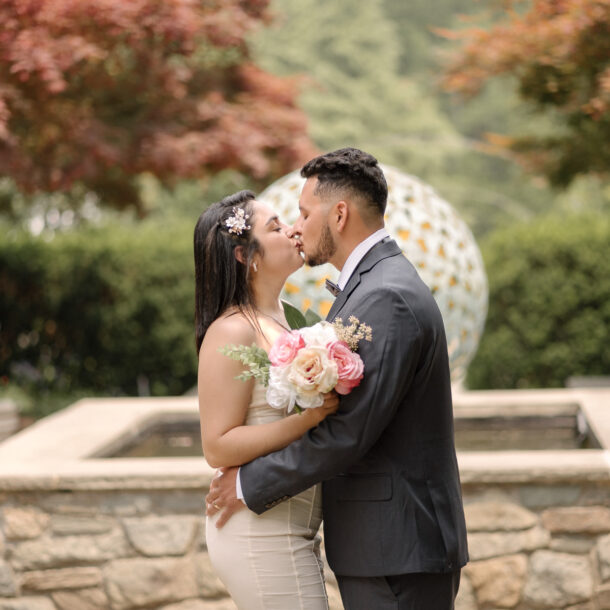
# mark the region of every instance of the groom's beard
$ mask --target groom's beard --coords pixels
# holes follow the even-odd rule
[[[306,263],[312,267],[327,263],[331,257],[335,254],[337,247],[327,223],[322,230],[320,237],[316,245],[315,251],[310,255],[306,257]]]

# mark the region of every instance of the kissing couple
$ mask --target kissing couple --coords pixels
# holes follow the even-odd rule
[[[306,180],[300,196],[298,221],[290,228],[249,190],[236,193],[210,206],[198,219],[194,237],[196,284],[196,338],[199,355],[198,391],[204,455],[211,466],[221,468],[207,495],[207,546],[211,562],[240,610],[324,610],[328,607],[317,533],[323,518],[326,556],[336,576],[345,610],[453,610],[462,568],[468,560],[465,523],[455,450],[449,362],[443,321],[433,296],[383,225],[388,191],[383,171],[374,157],[358,149],[345,148],[313,158],[300,171]],[[371,328],[372,340],[358,344],[365,372],[359,385],[347,394],[325,393],[322,405],[293,415],[268,405],[264,385],[255,379],[236,380],[244,371],[243,364],[218,353],[228,345],[257,346],[266,352],[289,327],[279,295],[287,278],[304,263],[313,266],[330,262],[340,271],[338,285],[329,285],[336,297],[327,317],[328,322],[354,317]]]

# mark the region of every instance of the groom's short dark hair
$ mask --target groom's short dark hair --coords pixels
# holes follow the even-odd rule
[[[386,207],[388,190],[385,178],[376,158],[367,153],[355,148],[343,148],[319,156],[309,161],[301,170],[301,176],[305,178],[317,177],[318,183],[314,193],[321,198],[343,191],[347,191],[359,197],[365,203],[367,208],[366,212],[379,216],[383,216]]]

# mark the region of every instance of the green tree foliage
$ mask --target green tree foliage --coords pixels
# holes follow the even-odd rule
[[[588,215],[543,217],[528,225],[513,226],[497,232],[483,244],[483,253],[489,280],[489,310],[485,331],[478,351],[468,370],[467,384],[471,389],[561,387],[569,376],[590,375],[607,375],[610,368],[610,219],[604,215]]]
[[[291,2],[287,0],[274,0],[271,5],[275,17],[273,25],[255,36],[252,47],[257,63],[278,75],[305,75],[300,101],[310,120],[310,134],[320,149],[327,150],[347,145],[358,146],[373,153],[383,162],[418,176],[432,185],[457,208],[476,234],[481,235],[502,224],[530,218],[553,205],[555,196],[545,185],[534,181],[509,159],[493,156],[481,145],[480,138],[485,131],[518,125],[531,120],[506,82],[493,87],[481,98],[467,104],[449,104],[449,96],[439,91],[440,65],[439,51],[447,48],[449,43],[434,33],[434,29],[459,22],[459,13],[482,9],[468,0],[439,0],[435,2],[392,0],[379,0],[359,4],[356,11],[351,0]]]
[[[56,235],[49,241],[24,235],[0,242],[0,379],[40,395],[50,392],[70,393],[87,391],[102,395],[136,394],[149,391],[153,395],[181,394],[194,385],[196,378],[196,353],[194,337],[194,277],[191,240],[192,226],[179,225],[160,227],[153,223],[138,225],[131,223],[120,227],[115,226]]]
[[[438,111],[435,99],[424,99],[417,83],[400,77],[398,70],[400,48],[395,30],[385,15],[382,0],[359,3],[356,11],[351,0],[337,0],[333,2],[277,0],[272,6],[276,17],[273,25],[256,36],[253,45],[255,56],[264,68],[277,75],[307,74],[300,101],[310,120],[310,133],[315,143],[324,150],[352,144],[376,154],[386,163],[399,163],[413,172],[427,163],[435,163],[430,143],[440,136],[451,137],[452,127]]]
[[[487,29],[505,17],[502,2],[473,2],[469,0],[406,1],[398,0],[384,0],[385,9],[399,34],[401,74],[417,80],[426,97],[435,98],[442,113],[459,135],[458,139],[441,138],[433,143],[439,166],[429,165],[419,175],[435,186],[460,212],[477,236],[481,236],[499,226],[518,221],[526,221],[551,209],[571,211],[586,209],[601,211],[610,209],[610,187],[606,181],[590,176],[577,178],[570,187],[560,192],[550,187],[546,181],[525,171],[510,155],[502,154],[486,140],[486,133],[524,133],[534,137],[553,129],[555,125],[554,118],[537,115],[520,97],[510,76],[498,77],[486,83],[477,96],[466,99],[462,96],[444,93],[440,87],[441,79],[447,60],[459,45],[459,41],[449,40],[438,34],[443,29],[459,30],[474,24]]]
[[[470,0],[411,0],[407,2],[400,0],[383,0],[385,12],[398,34],[399,52],[399,70],[401,74],[422,77],[424,81],[434,74],[438,67],[436,54],[439,46],[439,39],[434,30],[440,27],[448,27],[454,24],[457,18],[482,9],[481,3],[474,3]]]

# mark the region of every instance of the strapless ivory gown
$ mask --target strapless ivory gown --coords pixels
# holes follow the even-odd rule
[[[240,610],[327,610],[328,606],[319,547],[320,539],[317,533],[322,519],[321,496],[321,486],[317,485],[258,515],[247,509],[239,511],[220,529],[215,528],[216,515],[206,519],[206,537],[209,556],[215,570]],[[268,406],[265,397],[266,388],[257,383],[254,387],[251,403],[248,409],[246,425],[256,425],[270,422],[285,416],[284,412]]]

